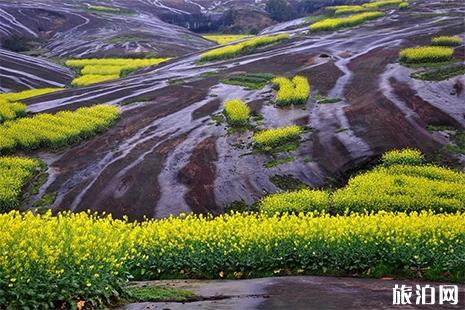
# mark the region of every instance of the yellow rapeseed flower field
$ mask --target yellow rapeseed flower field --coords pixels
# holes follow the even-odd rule
[[[418,46],[420,47],[408,48],[404,49],[399,52],[400,60],[407,63],[415,63],[438,62],[443,62],[451,60],[453,55],[453,48],[449,47],[439,46]]]
[[[219,60],[227,59],[236,57],[241,54],[245,54],[250,52],[259,47],[279,42],[289,38],[289,34],[280,34],[276,35],[267,35],[255,37],[238,43],[222,47],[217,48],[206,52],[200,55],[200,62]]]
[[[436,36],[438,37],[433,37],[431,41],[431,44],[435,46],[460,46],[462,43],[462,38],[458,36]]]
[[[170,276],[211,278],[226,277],[251,277],[284,272],[325,273],[355,273],[376,276],[377,266],[393,275],[402,270],[404,276],[409,275],[406,271],[413,270],[410,276],[415,277],[419,269],[425,271],[424,277],[450,273],[463,274],[465,254],[465,214],[446,214],[434,215],[430,213],[394,214],[382,212],[374,215],[316,216],[312,214],[278,215],[233,214],[216,217],[189,216],[133,223],[81,213],[53,216],[13,212],[0,215],[0,307],[14,309],[39,307],[49,309],[66,302],[71,306],[80,300],[93,300],[93,307],[99,307],[113,297],[124,294],[124,286],[131,275],[138,279],[150,279]]]
[[[19,148],[28,150],[43,147],[51,147],[55,148],[64,146],[91,137],[96,133],[106,129],[119,117],[120,111],[118,107],[107,105],[95,105],[97,106],[81,108],[75,111],[64,111],[53,114],[42,113],[31,117],[10,121],[0,125],[0,153],[7,153]]]
[[[26,112],[26,105],[20,102],[21,101],[30,98],[61,90],[63,88],[43,88],[39,89],[35,89],[29,90],[13,93],[4,93],[0,94],[0,123],[5,121],[12,120],[18,117],[25,116]]]
[[[382,12],[366,12],[345,17],[329,18],[318,21],[314,23],[309,26],[310,30],[314,31],[327,30],[332,30],[337,29],[343,27],[348,27],[357,25],[369,20],[375,19],[384,15]]]
[[[74,79],[71,84],[77,87],[84,86],[116,79],[120,78],[123,73],[133,71],[145,67],[157,65],[172,58],[92,58],[90,59],[71,59],[66,61],[65,64],[70,67],[80,69],[81,76]]]
[[[263,198],[259,204],[260,210],[266,213],[301,212],[328,212],[332,214],[344,214],[358,212],[373,212],[384,211],[407,212],[427,210],[436,213],[449,213],[465,211],[465,174],[448,168],[427,164],[422,153],[416,150],[407,149],[403,150],[395,150],[385,153],[382,157],[382,165],[351,178],[346,186],[339,189],[329,195],[323,190],[301,190],[301,191],[276,194]]]
[[[19,157],[0,157],[0,212],[6,212],[19,207],[19,201],[21,197],[21,192],[24,186],[39,168],[41,165],[38,160]]]
[[[208,40],[213,41],[221,45],[224,44],[240,40],[246,38],[250,37],[250,35],[229,35],[219,34],[217,35],[203,35],[202,37],[206,38]]]

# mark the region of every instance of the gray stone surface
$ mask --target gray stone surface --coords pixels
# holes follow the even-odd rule
[[[218,280],[210,281],[188,280],[139,282],[135,285],[158,285],[168,287],[172,287],[189,290],[205,300],[186,303],[167,302],[161,303],[135,303],[119,308],[121,310],[170,309],[278,309],[358,309],[465,309],[465,286],[459,286],[459,298],[458,305],[439,305],[436,296],[436,304],[428,306],[407,305],[401,306],[392,304],[392,290],[395,284],[413,286],[412,303],[415,303],[415,284],[425,285],[429,284],[438,290],[440,283],[413,281],[404,281],[388,279],[363,279],[330,277],[297,276],[293,277],[266,278],[245,280]]]

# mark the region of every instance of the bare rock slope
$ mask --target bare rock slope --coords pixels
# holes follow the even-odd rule
[[[430,155],[437,153],[448,140],[447,136],[427,131],[428,125],[450,126],[462,130],[465,126],[465,94],[459,86],[465,84],[465,76],[460,76],[440,82],[416,81],[409,76],[412,70],[397,63],[400,48],[429,43],[432,35],[441,34],[465,35],[460,2],[438,2],[422,1],[413,3],[414,9],[403,11],[389,10],[384,17],[353,28],[334,32],[308,33],[306,24],[290,27],[291,39],[285,43],[262,48],[251,54],[230,60],[199,64],[199,53],[194,53],[145,70],[127,78],[82,88],[69,89],[27,101],[31,113],[56,111],[105,102],[122,106],[124,111],[121,119],[114,128],[86,143],[58,153],[42,152],[36,154],[49,164],[49,178],[36,199],[47,193],[55,197],[54,210],[83,210],[106,211],[118,216],[128,215],[132,219],[166,216],[191,211],[220,213],[229,204],[239,201],[251,203],[266,195],[280,190],[271,179],[276,176],[292,177],[314,187],[321,187],[335,180],[343,180],[347,173],[368,164],[389,148],[415,147]],[[304,136],[299,148],[292,155],[296,160],[268,169],[263,165],[273,158],[252,152],[250,145],[251,131],[230,134],[224,124],[217,125],[211,116],[221,112],[223,101],[234,98],[242,99],[264,118],[259,126],[266,128],[295,124],[311,128]],[[280,109],[273,105],[273,90],[268,86],[258,91],[222,84],[221,80],[234,72],[269,72],[270,74],[291,76],[299,74],[309,77],[313,96],[304,107]],[[315,99],[317,95],[341,100],[332,104],[318,104]]]
[[[91,57],[153,54],[164,56],[178,56],[203,49],[213,45],[208,41],[184,28],[162,22],[157,16],[157,11],[150,1],[137,0],[133,1],[115,1],[110,3],[111,8],[117,8],[118,12],[94,9],[93,2],[44,0],[38,1],[26,0],[0,1],[0,41],[6,49],[18,49],[31,50],[37,54],[48,57]],[[95,6],[99,5],[96,1]]]

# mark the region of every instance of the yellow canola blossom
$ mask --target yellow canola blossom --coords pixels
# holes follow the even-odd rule
[[[431,41],[431,44],[437,46],[460,46],[462,43],[462,38],[458,36],[436,36],[438,37],[433,37]]]
[[[272,83],[278,87],[276,98],[277,105],[284,106],[294,104],[305,104],[310,96],[310,86],[308,81],[306,77],[301,76],[297,75],[291,80],[285,77],[277,77],[272,80]]]
[[[307,272],[355,272],[362,274],[380,265],[393,270],[435,270],[441,273],[463,271],[465,254],[465,214],[446,214],[434,215],[430,213],[395,214],[387,213],[341,216],[302,214],[279,216],[244,214],[235,214],[216,217],[189,216],[133,223],[81,213],[56,216],[13,213],[0,215],[0,278],[0,305],[15,309],[68,300],[93,300],[101,302],[122,292],[129,274],[140,280],[170,276],[195,277],[227,277],[240,274],[252,276],[281,269],[289,271],[300,270]]]
[[[240,40],[246,38],[251,37],[248,35],[224,35],[221,34],[217,35],[204,35],[202,36],[208,40],[213,41],[221,45],[224,44]]]
[[[53,114],[42,113],[31,117],[10,121],[0,125],[0,153],[7,153],[19,148],[29,150],[41,147],[61,147],[91,137],[96,133],[106,129],[119,117],[120,111],[118,107],[107,105],[95,105],[97,106],[80,108],[75,111],[64,111]]]
[[[238,43],[214,49],[201,54],[200,59],[201,62],[208,61],[221,60],[225,59],[234,58],[242,54],[246,54],[251,52],[255,49],[262,46],[268,45],[282,41],[289,38],[289,34],[279,34],[277,35],[267,35],[255,37]]]
[[[18,207],[22,189],[27,181],[33,176],[34,172],[40,167],[40,163],[38,160],[19,157],[0,157],[0,212],[6,212]]]
[[[65,64],[70,67],[80,69],[81,76],[76,78],[72,81],[72,85],[77,87],[84,86],[116,79],[120,78],[125,73],[149,66],[157,65],[170,59],[165,57],[166,58],[102,58],[80,59],[71,59],[66,61]]]
[[[302,128],[296,125],[292,125],[292,126],[269,129],[257,132],[253,135],[252,140],[255,145],[259,148],[273,147],[277,147],[285,143],[289,142],[298,141],[300,137],[303,132]]]
[[[20,117],[25,115],[27,106],[19,101],[21,101],[30,98],[61,90],[63,88],[43,88],[39,89],[35,89],[29,90],[13,93],[0,93],[0,123]]]
[[[449,47],[439,46],[420,46],[418,47],[402,49],[399,54],[401,61],[408,63],[415,63],[436,62],[440,62],[451,61],[453,54],[453,48]]]
[[[309,26],[310,30],[314,31],[327,30],[332,30],[344,27],[349,27],[357,25],[365,22],[366,21],[378,18],[385,15],[381,12],[374,11],[376,12],[366,12],[345,17],[331,18],[324,19],[320,21],[314,23]]]
[[[234,100],[230,100],[225,103],[224,108],[224,113],[228,121],[231,126],[237,126],[239,127],[247,125],[250,115],[250,109],[246,103],[241,100],[236,99]]]

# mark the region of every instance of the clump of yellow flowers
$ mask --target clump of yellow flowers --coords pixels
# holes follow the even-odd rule
[[[350,178],[347,185],[329,194],[323,190],[309,189],[293,192],[281,193],[268,196],[262,199],[259,204],[260,210],[266,213],[299,212],[319,212],[324,211],[333,214],[344,214],[358,212],[369,212],[386,211],[407,212],[427,210],[436,213],[452,213],[465,210],[465,174],[445,167],[426,164],[424,156],[420,151],[412,149],[386,151],[381,158],[382,165],[373,169]]]
[[[266,35],[254,37],[234,44],[213,49],[204,53],[200,55],[200,60],[201,62],[221,60],[227,59],[234,58],[242,54],[247,54],[260,47],[280,42],[289,38],[289,34],[279,34],[275,35]]]
[[[84,107],[80,108],[75,111],[62,111],[55,114],[42,113],[29,117],[17,119],[0,125],[0,154],[4,153],[8,153],[18,149],[30,150],[42,147],[58,148],[90,138],[95,134],[104,131],[114,123],[118,118],[121,112],[118,107],[110,105],[101,104],[90,107]]]
[[[0,123],[15,119],[26,115],[26,105],[21,102],[26,99],[61,90],[61,88],[42,88],[40,89],[34,89],[13,93],[4,93],[0,94]]]
[[[308,81],[306,77],[302,76],[295,76],[292,80],[285,77],[277,77],[272,80],[272,82],[278,89],[276,96],[276,103],[281,106],[285,106],[293,104],[305,104],[307,101],[310,94],[310,86]]]

